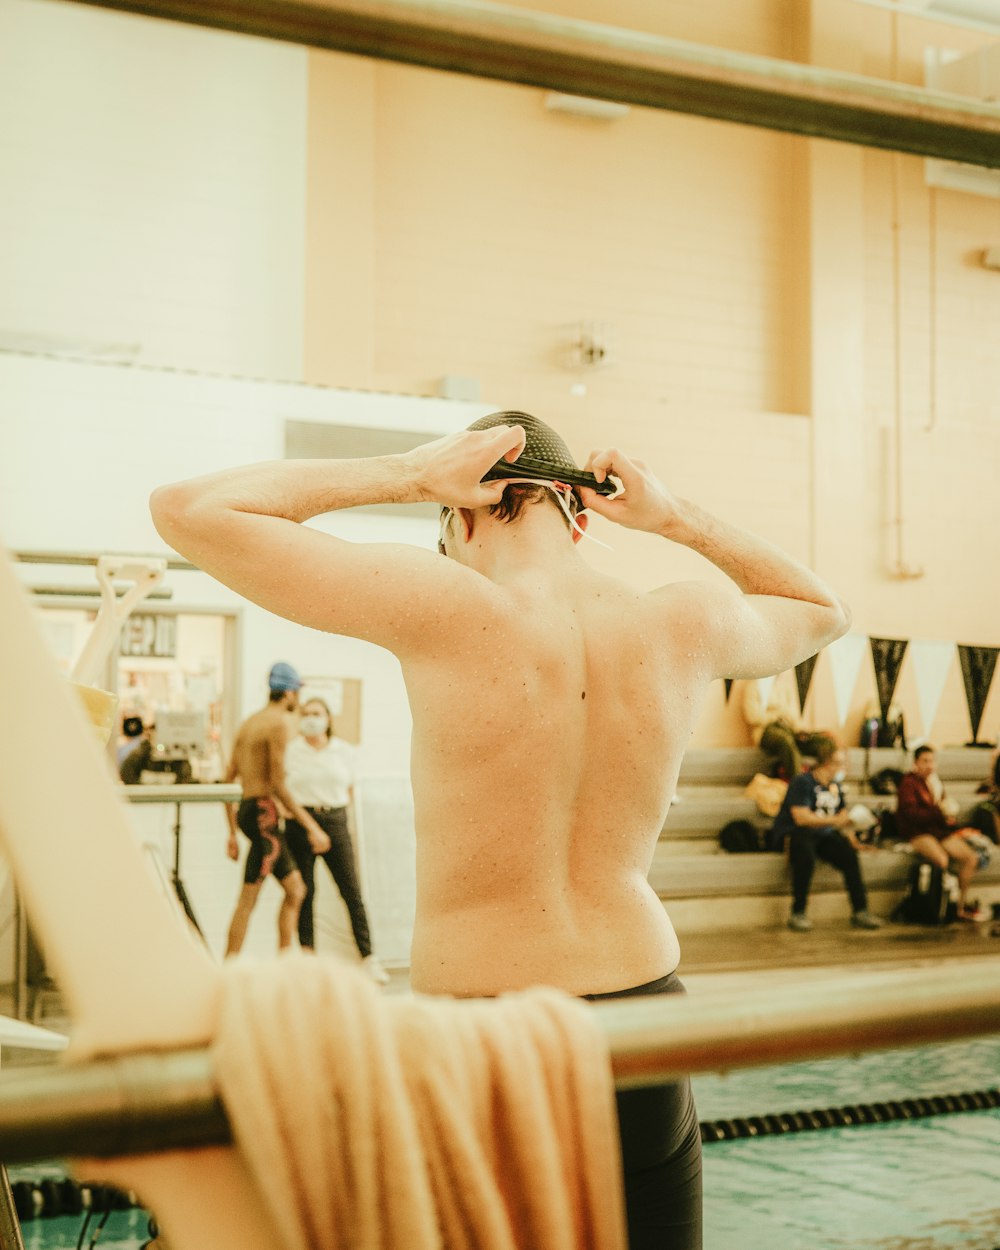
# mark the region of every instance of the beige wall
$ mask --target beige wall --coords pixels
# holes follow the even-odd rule
[[[993,504],[1000,471],[1000,276],[978,267],[978,251],[1000,241],[1000,202],[925,187],[922,160],[648,110],[605,124],[545,112],[541,91],[320,53],[310,53],[305,380],[431,395],[445,373],[475,377],[488,401],[535,411],[556,423],[579,454],[612,441],[640,451],[678,491],[784,545],[829,578],[853,605],[859,633],[1000,644],[997,594],[990,575],[1000,556]],[[835,0],[712,4],[548,0],[547,10],[841,69],[920,82],[925,44],[968,50],[984,37]],[[592,549],[593,562],[646,587],[674,577],[716,574],[686,553],[597,525],[615,553]],[[612,363],[595,370],[566,367],[571,327],[585,321],[605,324]],[[916,727],[943,742],[969,737],[957,662],[935,725]],[[710,700],[695,741],[740,742],[745,730],[720,690]],[[815,724],[836,721],[830,676],[821,663],[808,710]],[[862,668],[845,731],[852,736],[873,689],[869,663]],[[912,675],[904,664],[899,696],[913,701]],[[902,466],[902,510],[894,493],[897,455]],[[900,556],[921,577],[897,577]],[[982,730],[995,731],[994,709],[988,706]]]
[[[76,5],[6,0],[0,9],[0,344],[44,352],[258,377],[296,377],[302,359],[307,54],[304,48]]]

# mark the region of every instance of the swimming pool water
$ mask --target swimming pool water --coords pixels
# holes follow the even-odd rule
[[[1000,1250],[1000,1109],[924,1119],[705,1144],[705,1250]],[[1000,1040],[989,1040],[866,1054],[855,1060],[839,1059],[744,1071],[693,1080],[700,1119],[706,1120],[983,1089],[1000,1084]]]
[[[967,1042],[866,1053],[855,1059],[833,1059],[734,1071],[726,1075],[696,1077],[692,1080],[700,1120],[705,1120],[794,1111],[845,1104],[981,1090],[1000,1084],[1000,1039],[988,1038]]]
[[[27,1221],[21,1224],[25,1250],[76,1250],[84,1216],[73,1215]],[[148,1241],[148,1216],[139,1209],[114,1211],[96,1239],[95,1246],[103,1250],[137,1250]],[[92,1236],[97,1230],[98,1218],[93,1218],[90,1223],[82,1243],[83,1250],[88,1250]]]

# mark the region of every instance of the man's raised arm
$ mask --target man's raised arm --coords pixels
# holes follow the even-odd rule
[[[516,426],[446,436],[406,454],[365,459],[276,461],[233,469],[156,489],[149,503],[157,531],[171,547],[239,594],[282,617],[328,632],[347,634],[377,643],[399,653],[426,644],[460,612],[457,583],[478,582],[455,564],[421,548],[392,544],[355,544],[301,524],[312,517],[361,504],[426,502],[473,508],[498,501],[504,483],[481,484],[480,478],[500,457],[520,454],[525,434]]]
[[[584,503],[589,509],[623,525],[659,535],[699,553],[728,576],[738,590],[717,583],[679,583],[655,592],[692,633],[705,660],[707,677],[759,678],[787,670],[845,634],[850,625],[850,612],[833,590],[811,570],[772,544],[714,517],[693,503],[674,497],[643,464],[614,449],[592,454],[587,467],[602,481],[608,474],[621,479],[625,492],[610,500],[584,488]]]

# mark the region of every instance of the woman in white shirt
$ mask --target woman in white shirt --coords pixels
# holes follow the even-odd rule
[[[372,950],[368,920],[358,881],[353,843],[348,825],[348,809],[353,800],[355,776],[355,750],[349,744],[335,737],[329,708],[322,698],[311,697],[302,704],[299,732],[288,745],[285,759],[286,785],[294,798],[317,822],[330,838],[330,849],[322,855],[347,906],[355,942],[366,968],[377,981],[385,984],[389,979]],[[304,828],[295,819],[287,819],[285,826],[286,841],[302,876],[307,892],[299,914],[298,926],[300,947],[314,949],[314,926],[313,915],[315,854],[311,848]]]

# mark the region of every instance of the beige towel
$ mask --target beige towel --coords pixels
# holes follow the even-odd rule
[[[625,1250],[625,1237],[616,1116],[606,1041],[585,1005],[555,990],[534,990],[488,1002],[384,997],[358,969],[336,958],[290,955],[270,964],[227,964],[215,1048],[216,1074],[238,1146],[291,1250]]]

